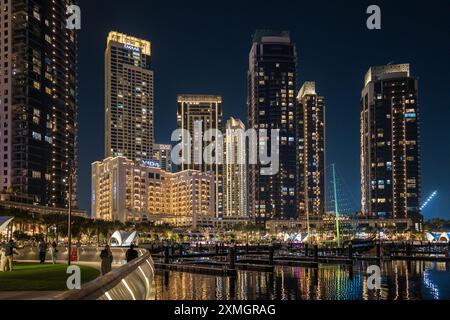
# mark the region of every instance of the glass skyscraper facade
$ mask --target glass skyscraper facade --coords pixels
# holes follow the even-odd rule
[[[151,42],[116,32],[109,32],[105,57],[106,61],[105,69],[105,158],[121,156],[134,161],[141,161],[150,160],[153,156],[154,134],[154,74],[150,68]]]
[[[269,219],[289,219],[298,217],[297,192],[297,156],[298,152],[297,125],[298,110],[296,105],[297,67],[297,52],[288,32],[266,31],[257,31],[254,36],[252,48],[249,57],[248,86],[248,129],[269,130],[268,141],[260,141],[259,144],[266,143],[268,150],[271,150],[270,130],[280,130],[280,165],[278,175],[261,175],[261,165],[249,165],[249,212],[257,221],[262,222]]]
[[[299,92],[298,99],[299,116],[298,123],[299,153],[298,177],[299,192],[298,190],[300,216],[317,217],[321,217],[326,211],[326,192],[325,188],[326,174],[326,157],[325,102],[325,98],[317,94],[316,87],[316,83],[308,81],[304,83]]]
[[[72,204],[76,206],[77,180],[77,96],[77,39],[76,30],[66,29],[66,12],[69,5],[76,4],[76,1],[60,0],[37,0],[33,1],[17,0],[3,0],[1,4],[0,21],[0,61],[1,65],[0,80],[0,192],[13,196],[15,201],[26,202],[52,207],[63,208],[68,207],[69,191],[69,172],[74,171]]]
[[[223,193],[222,164],[217,161],[210,161],[214,163],[208,163],[203,157],[207,147],[215,141],[213,137],[203,136],[212,130],[216,130],[222,132],[222,96],[200,95],[178,95],[177,118],[177,124],[179,129],[189,132],[191,140],[190,140],[182,134],[181,139],[181,144],[186,145],[191,144],[190,154],[184,154],[182,149],[182,162],[179,167],[180,171],[189,170],[195,170],[212,173],[214,177],[215,207],[215,214],[216,218],[222,217],[223,213]],[[197,139],[200,143],[194,143]],[[205,141],[209,138],[209,142]]]
[[[420,215],[421,178],[420,173],[420,114],[418,98],[419,89],[418,80],[410,74],[410,67],[407,63],[398,65],[389,65],[370,68],[367,74],[361,100],[361,156],[362,198],[362,213],[366,216],[372,218],[405,218]]]

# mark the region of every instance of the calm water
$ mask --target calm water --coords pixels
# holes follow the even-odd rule
[[[382,281],[383,289],[379,292],[368,292],[366,284],[366,278],[361,270],[367,270],[367,263],[352,267],[322,265],[318,270],[306,268],[277,267],[274,273],[240,272],[236,278],[227,278],[175,272],[159,272],[156,277],[157,295],[157,300],[306,300],[433,300],[437,299],[450,300],[450,265],[445,263],[421,262],[385,262],[382,266],[383,277]]]

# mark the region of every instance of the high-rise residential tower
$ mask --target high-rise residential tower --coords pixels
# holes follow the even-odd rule
[[[299,152],[299,176],[298,180],[299,186],[299,202],[300,216],[319,217],[325,213],[326,209],[325,204],[326,200],[325,183],[326,164],[325,155],[325,138],[325,98],[316,94],[316,82],[305,82],[300,91],[298,97],[298,105],[300,115],[298,121],[298,133],[300,145]]]
[[[161,144],[155,144],[154,147],[153,160],[154,160],[158,161],[160,166],[161,170],[168,172],[172,172],[172,162],[171,157],[172,147],[171,145]]]
[[[107,45],[105,56],[106,61],[105,70],[105,158],[123,156],[134,161],[148,160],[153,157],[154,131],[154,74],[150,68],[151,42],[116,32],[110,32],[108,36]]]
[[[77,35],[75,30],[66,29],[66,12],[69,5],[76,4],[76,1],[62,0],[3,0],[1,3],[0,22],[0,186],[1,192],[10,194],[17,201],[23,201],[56,208],[67,208],[69,197],[69,181],[72,181],[72,205],[76,207],[77,132]],[[74,173],[75,179],[69,180],[69,172]]]
[[[203,156],[206,149],[214,140],[213,137],[209,137],[210,142],[205,141],[205,137],[212,129],[222,133],[222,97],[218,96],[202,95],[180,95],[178,98],[178,107],[177,114],[178,128],[189,132],[191,139],[191,148],[190,155],[182,154],[183,161],[180,166],[180,171],[189,170],[196,170],[204,172],[210,172],[214,174],[215,188],[215,203],[216,207],[215,211],[216,217],[220,217],[223,213],[223,204],[222,199],[223,195],[222,176],[222,164],[217,161],[213,161],[209,164]],[[181,142],[183,145],[188,143],[188,137],[181,135]],[[199,143],[194,143],[194,141],[199,141]]]
[[[249,57],[248,86],[248,107],[249,129],[264,130],[269,130],[269,138],[271,129],[280,130],[280,165],[278,174],[270,176],[261,175],[260,166],[256,165],[249,166],[249,205],[252,216],[262,222],[268,219],[289,219],[298,217],[296,175],[297,177],[297,156],[298,152],[296,95],[295,94],[297,78],[297,52],[288,32],[262,31],[257,31],[253,39],[253,44]],[[270,138],[267,142],[267,147],[270,151],[272,142]]]
[[[223,174],[224,206],[224,218],[244,218],[248,217],[248,207],[247,170],[246,151],[245,126],[242,121],[232,118],[226,123],[224,135],[224,157]]]
[[[361,155],[362,199],[362,213],[366,216],[372,218],[382,217],[393,218],[405,218],[420,215],[421,180],[420,173],[420,144],[418,88],[418,80],[410,74],[410,64],[400,64],[398,65],[388,65],[370,68],[365,79],[365,87],[362,92],[361,107]]]

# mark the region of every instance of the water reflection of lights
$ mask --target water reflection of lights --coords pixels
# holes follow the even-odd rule
[[[431,271],[426,269],[423,275],[423,282],[425,286],[429,289],[431,294],[435,300],[439,300],[440,296],[439,287],[432,282],[430,275],[431,275]]]
[[[383,290],[375,292],[367,290],[367,279],[365,273],[367,263],[354,266],[353,273],[348,268],[329,265],[321,265],[319,269],[279,267],[276,268],[274,273],[247,272],[239,271],[236,278],[227,278],[172,272],[165,277],[163,273],[158,272],[156,278],[158,300],[257,300],[261,299],[268,300],[365,300],[408,299],[412,300],[429,299],[450,299],[450,291],[445,288],[450,287],[450,277],[443,277],[435,278],[433,273],[444,267],[437,264],[408,262],[383,262]],[[450,270],[448,269],[443,272],[450,275]],[[420,290],[421,286],[426,290]]]

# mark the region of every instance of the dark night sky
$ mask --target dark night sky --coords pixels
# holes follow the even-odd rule
[[[434,190],[439,190],[439,197],[423,212],[427,218],[439,216],[450,218],[450,131],[449,127],[450,111],[450,1],[397,1],[269,1],[192,1],[130,0],[124,1],[80,0],[82,15],[79,50],[79,130],[79,207],[90,210],[90,163],[103,158],[104,142],[104,53],[108,31],[114,30],[150,40],[153,48],[152,66],[155,72],[155,104],[156,140],[161,143],[170,142],[170,136],[176,125],[176,96],[183,93],[217,94],[224,96],[224,119],[234,116],[246,120],[246,75],[253,31],[257,29],[274,29],[289,30],[299,52],[299,84],[307,80],[317,80],[318,92],[327,99],[327,157],[329,163],[335,163],[358,201],[360,193],[359,157],[359,101],[365,73],[371,65],[381,65],[391,62],[412,64],[412,74],[420,78],[420,98],[422,127],[423,199]],[[383,22],[382,31],[369,31],[366,27],[366,9],[371,4],[379,4],[382,10]]]

